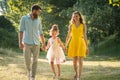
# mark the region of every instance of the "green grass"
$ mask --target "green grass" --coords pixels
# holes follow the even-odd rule
[[[82,80],[119,80],[120,78],[120,62],[118,61],[105,61],[107,60],[103,61],[104,60],[100,61],[99,60],[100,57],[98,57],[94,58],[93,56],[89,56],[86,60],[85,62],[84,60],[84,68],[82,76]],[[26,68],[25,68],[23,55],[21,53],[19,54],[15,52],[10,49],[6,49],[0,48],[0,80],[27,80],[26,72]],[[38,65],[37,74],[36,80],[52,80],[52,73],[48,63],[46,59],[45,60],[46,53],[42,52],[41,51],[40,56],[38,61]],[[74,73],[74,72],[71,59],[68,59],[65,63],[61,65],[62,75],[60,80],[72,80]],[[89,60],[91,61],[88,61]]]
[[[120,43],[116,42],[115,38],[116,40],[116,36],[114,35],[109,36],[111,37],[105,37],[107,38],[103,41],[98,43],[98,45],[96,49],[94,51],[92,47],[91,46],[90,51],[91,55],[97,55],[97,56],[101,55],[109,57],[115,57],[112,59],[120,59]]]

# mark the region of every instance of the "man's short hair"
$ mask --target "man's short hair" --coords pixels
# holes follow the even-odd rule
[[[40,9],[41,11],[41,7],[37,4],[34,4],[31,8],[32,12],[34,10],[39,10]]]

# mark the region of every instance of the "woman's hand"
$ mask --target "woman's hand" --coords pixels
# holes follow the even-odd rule
[[[90,49],[86,48],[86,55],[89,55],[89,50]]]
[[[67,49],[67,46],[65,46],[65,50],[64,48],[65,52],[69,51]]]

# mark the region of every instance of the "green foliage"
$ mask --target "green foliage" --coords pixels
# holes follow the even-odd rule
[[[0,0],[0,12],[5,13],[7,10],[8,9],[7,0]]]
[[[84,14],[86,23],[87,24],[88,32],[88,37],[91,41],[91,43],[95,43],[96,44],[101,41],[104,40],[105,37],[118,33],[119,35],[120,29],[119,31],[119,26],[117,25],[120,25],[119,21],[120,17],[119,18],[120,12],[120,7],[111,7],[108,2],[107,0],[89,0],[91,1],[85,0],[79,0],[79,4],[74,5],[74,9],[72,10],[77,10]]]
[[[120,25],[119,27],[120,23],[119,24],[120,16],[119,18],[120,14],[120,7],[111,7],[108,2],[107,0],[88,0],[90,1],[86,0],[77,0],[77,3],[73,5],[75,6],[69,8],[66,10],[62,10],[60,13],[60,15],[66,19],[68,20],[66,21],[70,20],[70,19],[72,12],[77,10],[78,11],[82,13],[84,17],[87,27],[87,32],[88,38],[90,41],[90,45],[94,47],[96,49],[98,46],[99,42],[104,41],[106,37],[108,37],[114,34],[117,34],[115,38],[117,38],[114,40],[120,41],[119,37],[120,35]]]
[[[11,48],[11,47],[14,48],[18,47],[18,41],[17,32],[10,32],[4,29],[0,28],[0,40],[1,44],[0,42],[0,47]]]
[[[15,29],[12,23],[13,22],[11,22],[4,16],[0,16],[0,25],[1,27],[0,28],[10,31],[15,31]]]
[[[70,0],[63,0],[65,1],[60,0],[54,1],[56,0],[9,0],[8,2],[9,10],[6,14],[7,18],[9,18],[10,22],[11,20],[17,31],[19,27],[19,23],[20,19],[22,16],[27,14],[30,13],[30,9],[33,4],[39,4],[41,7],[42,8],[41,17],[40,17],[42,21],[44,33],[46,38],[46,40],[50,37],[49,35],[49,31],[52,25],[54,24],[58,24],[59,26],[60,31],[60,35],[59,35],[62,40],[62,41],[66,41],[65,40],[67,34],[69,22],[71,18],[72,13],[77,10],[78,11],[79,11],[83,14],[87,27],[87,33],[89,41],[91,46],[98,47],[99,42],[104,41],[106,37],[108,37],[115,34],[115,40],[120,41],[119,34],[120,36],[120,22],[119,24],[120,16],[120,7],[118,7],[114,6],[114,7],[109,5],[109,1],[107,0]]]
[[[0,42],[0,47],[9,47],[7,48],[12,47],[17,47],[18,45],[18,43],[17,32],[16,32],[14,27],[10,21],[6,18],[4,16],[0,16],[0,40],[1,44]]]
[[[40,5],[43,10],[42,9],[41,17],[40,17],[42,21],[44,33],[47,38],[49,37],[49,31],[52,25],[54,24],[58,24],[59,26],[60,32],[60,36],[62,39],[62,41],[65,41],[66,33],[67,33],[67,29],[69,21],[67,17],[67,20],[66,17],[62,16],[60,12],[63,10],[65,9],[63,8],[67,9],[68,7],[72,7],[76,1],[76,0],[71,2],[71,0],[65,0],[65,3],[60,5],[61,4],[58,4],[58,2],[61,3],[63,3],[63,1],[59,0],[58,1],[57,4],[56,1],[54,0],[47,0],[43,1],[41,0],[37,1],[33,0],[25,0],[27,1],[21,0],[9,0],[8,3],[9,9],[9,13],[8,11],[6,15],[14,24],[15,27],[16,25],[16,29],[17,31],[19,27],[19,23],[20,19],[22,16],[27,14],[30,13],[30,9],[32,5],[37,3],[38,4]],[[26,5],[27,4],[29,5]]]
[[[119,55],[120,57],[119,51],[120,53],[120,45],[119,47],[120,43],[116,43],[116,35],[112,35],[110,36],[105,38],[103,42],[102,40],[99,44],[98,42],[98,46],[95,50],[91,51],[91,54],[102,55],[106,55],[109,56],[107,55],[111,56],[115,56]],[[92,48],[91,47],[91,49],[92,49]]]
[[[120,0],[109,0],[109,4],[112,6],[120,6]]]
[[[49,0],[48,3],[53,5],[57,7],[58,9],[62,10],[63,9],[67,9],[69,7],[73,7],[73,6],[76,2],[78,0],[63,0],[65,1],[57,0],[58,1],[54,0]]]

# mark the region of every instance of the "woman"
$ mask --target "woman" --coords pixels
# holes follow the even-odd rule
[[[84,21],[83,23],[83,19],[81,15],[78,11],[77,11],[73,12],[73,13],[69,27],[68,36],[67,34],[66,43],[66,47],[68,46],[69,40],[70,42],[68,50],[68,57],[73,58],[73,64],[75,72],[74,80],[80,80],[82,71],[83,63],[83,58],[85,58],[88,53],[88,46],[86,32],[86,27]],[[71,38],[71,42],[70,40]]]

